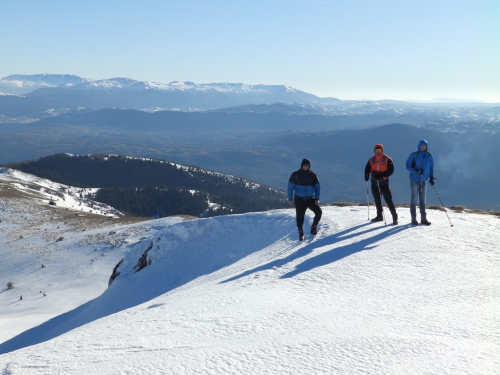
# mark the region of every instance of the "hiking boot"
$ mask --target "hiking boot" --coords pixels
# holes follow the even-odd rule
[[[376,222],[383,221],[383,219],[382,215],[377,215],[375,218],[371,219],[372,222]]]
[[[304,239],[304,233],[302,229],[299,229],[298,231],[299,237],[299,241],[303,241]]]
[[[419,225],[419,224],[415,217],[412,217],[411,224],[414,225]]]
[[[317,233],[317,225],[315,224],[314,223],[311,227],[311,233],[312,235],[316,235]]]
[[[393,225],[397,225],[398,223],[398,216],[399,215],[395,214],[393,216]]]
[[[421,219],[421,224],[424,225],[431,225],[431,222],[427,221],[426,217],[424,216],[422,216]]]

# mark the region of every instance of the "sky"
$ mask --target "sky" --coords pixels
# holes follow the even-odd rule
[[[496,216],[453,212],[428,209],[431,227],[409,225],[409,208],[398,208],[401,224],[394,227],[368,221],[376,212],[361,206],[324,206],[317,236],[307,233],[304,242],[298,242],[293,208],[185,221],[172,217],[125,225],[105,224],[86,227],[82,221],[63,222],[56,205],[49,213],[43,201],[4,199],[0,203],[0,269],[1,281],[13,281],[14,289],[0,289],[0,371],[13,375],[60,373],[65,374],[364,374],[492,374],[500,372],[498,312],[499,308],[500,222]],[[137,273],[133,268],[147,249],[148,265]],[[109,276],[120,259],[119,274],[108,289]],[[37,179],[16,174],[21,179],[37,184]],[[53,242],[53,234],[62,235],[65,240]],[[12,175],[1,174],[0,179],[6,183]],[[308,212],[305,224],[311,226],[312,217]]]
[[[335,97],[341,99],[367,99],[428,100],[437,98],[471,99],[500,103],[500,25],[500,3],[496,0],[425,0],[419,1],[397,0],[241,0],[132,1],[128,0],[89,1],[43,0],[0,1],[0,77],[16,74],[73,74],[87,78],[99,79],[123,77],[156,82],[189,81],[197,83],[232,82],[254,84],[282,84],[323,97]]]

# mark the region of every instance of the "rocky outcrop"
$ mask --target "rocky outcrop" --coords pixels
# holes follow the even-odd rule
[[[150,244],[148,247],[144,252],[141,257],[138,261],[138,262],[134,267],[134,271],[135,269],[137,273],[138,272],[144,268],[149,264],[152,262],[149,262],[148,264],[147,256],[148,252],[153,248],[153,242],[152,240]]]
[[[124,259],[121,259],[114,268],[111,276],[108,282],[108,288],[116,278],[116,277],[122,272],[118,271],[119,266],[124,262]]]

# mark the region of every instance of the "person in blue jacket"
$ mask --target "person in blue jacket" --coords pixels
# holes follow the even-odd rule
[[[406,169],[410,172],[409,176],[411,185],[411,202],[410,207],[411,219],[411,224],[418,225],[416,209],[417,202],[418,200],[421,216],[421,224],[426,225],[432,224],[427,219],[425,208],[426,201],[427,179],[432,186],[434,185],[434,160],[432,155],[428,150],[428,142],[422,139],[418,144],[418,148],[416,152],[412,152],[409,156],[406,162]]]
[[[304,239],[303,225],[304,221],[305,213],[308,207],[315,214],[311,228],[311,234],[316,235],[317,233],[317,227],[322,215],[322,211],[319,205],[320,193],[320,183],[316,174],[310,169],[312,163],[307,159],[303,159],[301,163],[301,168],[293,172],[288,182],[288,187],[287,192],[289,204],[293,207],[295,204],[296,214],[296,219],[300,240]]]

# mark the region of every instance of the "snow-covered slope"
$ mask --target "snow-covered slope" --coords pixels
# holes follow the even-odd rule
[[[126,222],[137,222],[137,220],[119,218],[120,213],[111,207],[80,197],[80,190],[88,192],[92,189],[76,189],[11,169],[1,169],[0,177],[0,270],[0,342],[18,334],[55,316],[70,310],[99,295],[107,286],[101,275],[107,274],[124,252],[128,243],[136,242],[146,228],[139,226],[126,227]],[[25,309],[19,309],[14,306],[17,301],[26,302]],[[9,290],[5,287],[10,281],[15,288]],[[52,301],[42,299],[44,295]]]
[[[96,192],[97,188],[78,188],[58,183],[10,168],[0,168],[0,189],[7,193],[9,190],[23,193],[40,203],[45,203],[54,206],[65,208],[67,210],[91,213],[107,216],[111,218],[116,218],[124,215],[119,211],[105,204],[91,200],[86,196]]]
[[[500,221],[496,216],[449,212],[452,226],[443,211],[429,210],[430,227],[410,227],[408,208],[399,209],[401,226],[387,226],[367,221],[367,207],[324,207],[319,234],[298,243],[293,209],[184,221],[177,218],[156,220],[120,227],[95,229],[92,233],[70,232],[60,244],[45,244],[42,239],[33,240],[33,246],[52,246],[50,255],[40,254],[36,257],[28,250],[15,255],[9,248],[15,240],[6,241],[6,232],[2,232],[2,253],[7,252],[9,266],[2,265],[2,279],[22,275],[13,282],[23,288],[23,299],[19,300],[20,288],[0,292],[1,320],[0,369],[6,374],[223,374],[359,374],[492,374],[500,372],[499,277]],[[60,309],[60,315],[30,330],[26,322],[48,307]],[[125,241],[110,246],[91,239],[108,235],[124,236]],[[79,296],[82,305],[70,311],[60,296]],[[104,290],[113,268],[123,256],[118,277]],[[147,266],[138,272],[134,268],[145,253]],[[59,289],[40,298],[39,287]],[[15,217],[4,209],[2,224]],[[23,326],[5,333],[6,327]],[[305,225],[312,224],[309,215]],[[29,262],[20,258],[32,256]]]

